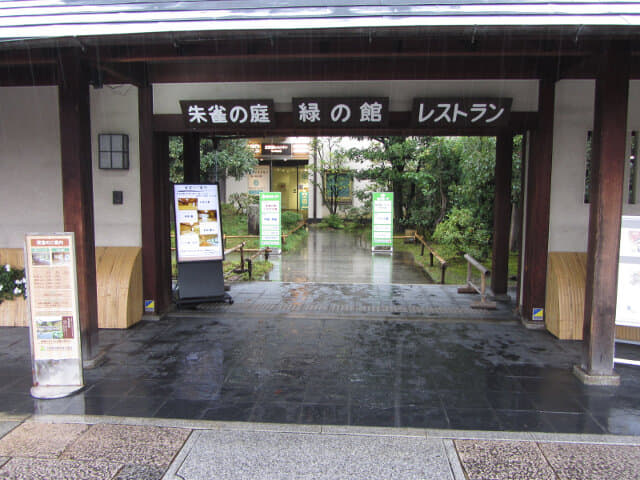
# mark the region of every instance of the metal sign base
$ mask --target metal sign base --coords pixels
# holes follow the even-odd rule
[[[393,247],[375,246],[373,246],[371,250],[373,254],[379,253],[388,254],[393,254]]]
[[[82,389],[84,385],[75,385],[71,386],[35,386],[31,388],[30,392],[32,397],[39,399],[53,399],[62,398],[71,395],[76,392]]]
[[[178,305],[185,304],[203,303],[214,301],[226,301],[233,304],[232,298],[225,291],[223,269],[221,260],[211,261],[183,263],[178,264],[178,298],[176,302]]]

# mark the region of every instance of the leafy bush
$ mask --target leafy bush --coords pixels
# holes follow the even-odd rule
[[[433,238],[436,242],[440,243],[443,247],[447,251],[443,252],[447,257],[458,256],[468,253],[478,260],[482,260],[488,257],[490,250],[491,232],[478,218],[474,216],[471,210],[464,208],[453,208],[448,215],[446,219],[439,224],[434,231]]]
[[[336,229],[344,229],[345,225],[343,220],[337,215],[330,215],[323,218],[319,225],[321,227]]]
[[[26,284],[25,273],[23,269],[12,268],[7,264],[0,267],[0,304],[5,300],[12,300],[16,297],[26,297]]]
[[[361,207],[351,207],[346,209],[344,213],[344,221],[363,225],[367,224],[371,222],[371,212],[369,208]]]
[[[221,206],[221,214],[224,220],[225,219],[231,217],[236,216],[237,214],[236,208],[232,204],[226,203],[222,203]]]
[[[301,221],[303,217],[301,213],[292,211],[284,211],[281,216],[282,229],[283,233],[287,232],[293,229]]]

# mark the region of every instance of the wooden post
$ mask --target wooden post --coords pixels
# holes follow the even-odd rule
[[[80,52],[63,55],[60,60],[59,107],[64,230],[75,233],[77,268],[78,281],[78,302],[82,343],[83,360],[90,361],[97,355],[98,335],[97,292],[94,223],[90,116],[89,77],[87,69],[80,59]]]
[[[512,169],[513,135],[509,132],[497,136],[496,149],[495,182],[495,190],[493,220],[493,234],[491,287],[495,295],[503,295],[507,294],[508,278],[509,240],[511,213],[511,175]]]
[[[200,183],[200,135],[196,132],[190,132],[183,135],[183,156],[184,178],[184,183],[191,184],[196,184]]]
[[[627,119],[630,57],[626,47],[613,44],[607,46],[601,57],[601,69],[596,82],[594,125],[592,145],[590,211],[583,335],[583,348],[581,368],[576,368],[576,373],[583,382],[593,384],[619,384],[619,378],[613,373],[613,366],[619,247],[624,186],[624,171],[626,152],[626,124]]]
[[[544,308],[545,302],[550,206],[551,172],[552,164],[554,109],[555,81],[550,79],[542,79],[539,85],[539,123],[536,129],[531,132],[530,139],[530,152],[528,164],[527,185],[527,198],[525,222],[526,226],[526,238],[524,248],[522,315],[524,320],[532,320],[533,308]]]
[[[153,312],[146,309],[147,313],[161,314],[169,307],[171,287],[170,272],[169,204],[170,198],[168,172],[168,136],[160,134],[154,134],[152,125],[153,109],[152,86],[145,86],[138,89],[139,115],[140,165],[142,234],[143,279],[144,301],[153,301]]]

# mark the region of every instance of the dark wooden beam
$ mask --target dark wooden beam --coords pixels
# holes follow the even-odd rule
[[[42,65],[40,64],[33,65],[6,65],[0,66],[0,86],[4,87],[13,86],[34,86],[59,85],[59,72],[57,64]]]
[[[608,376],[613,375],[613,363],[618,271],[618,261],[624,186],[624,169],[626,158],[626,131],[629,83],[628,68],[629,60],[627,52],[619,48],[607,48],[601,55],[601,71],[596,81],[596,88],[592,147],[589,231],[583,337],[582,369],[587,375]]]
[[[92,360],[97,353],[98,339],[98,320],[93,195],[90,116],[89,79],[88,70],[77,55],[64,55],[60,60],[59,110],[60,122],[61,162],[63,199],[64,230],[75,234],[78,283],[78,303],[80,320],[83,360]]]
[[[184,183],[192,184],[196,184],[200,183],[200,134],[197,132],[190,132],[182,134],[183,142],[183,156],[184,178]]]
[[[510,132],[497,135],[496,147],[495,188],[493,219],[493,239],[492,252],[491,287],[495,295],[503,295],[507,294],[508,278],[509,240],[511,213],[511,184],[513,141],[513,136]]]
[[[186,59],[180,62],[155,63],[149,64],[149,81],[155,83],[268,81],[326,81],[349,80],[402,80],[449,79],[521,79],[540,78],[543,72],[557,70],[557,59],[542,57],[443,57],[433,58],[425,56],[421,58],[344,58],[324,60],[305,59],[295,60],[256,61],[250,59],[234,61],[219,60],[211,61],[190,61]]]
[[[160,314],[165,312],[170,302],[170,269],[167,274],[167,256],[171,254],[165,238],[168,234],[166,206],[170,200],[166,185],[168,181],[168,139],[166,135],[154,134],[152,126],[153,110],[152,86],[138,88],[140,168],[141,195],[142,241],[143,275],[143,287],[144,299],[153,301],[155,306],[153,313]]]
[[[530,134],[530,151],[528,164],[525,224],[524,265],[522,307],[521,315],[526,320],[531,320],[533,308],[545,308],[545,302],[550,206],[551,175],[552,161],[555,84],[554,80],[540,80],[539,94],[538,125]]]
[[[292,112],[275,112],[275,126],[268,129],[256,128],[238,130],[228,129],[206,132],[202,130],[202,134],[236,135],[249,137],[254,136],[387,136],[444,136],[449,135],[472,136],[496,136],[501,132],[497,129],[493,128],[463,129],[434,129],[416,128],[411,126],[411,112],[391,112],[388,127],[377,129],[339,129],[319,128],[315,129],[301,128],[295,125]],[[154,131],[176,134],[192,131],[185,123],[181,114],[156,114],[153,118],[153,125]],[[514,132],[522,133],[538,125],[538,112],[511,112],[509,129]]]

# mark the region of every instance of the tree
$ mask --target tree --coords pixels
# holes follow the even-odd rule
[[[344,186],[345,181],[350,183],[353,178],[353,173],[348,164],[348,158],[345,152],[341,147],[339,138],[328,137],[324,138],[314,138],[310,144],[315,156],[315,162],[310,168],[312,175],[312,184],[320,190],[323,204],[327,207],[331,215],[336,215],[342,199]]]
[[[200,142],[200,181],[209,183],[219,181],[222,185],[228,176],[238,179],[252,172],[258,162],[248,144],[247,139],[217,139],[203,138]],[[170,137],[169,144],[170,165],[169,166],[171,183],[181,183],[184,179],[183,158],[183,148],[182,137]]]

